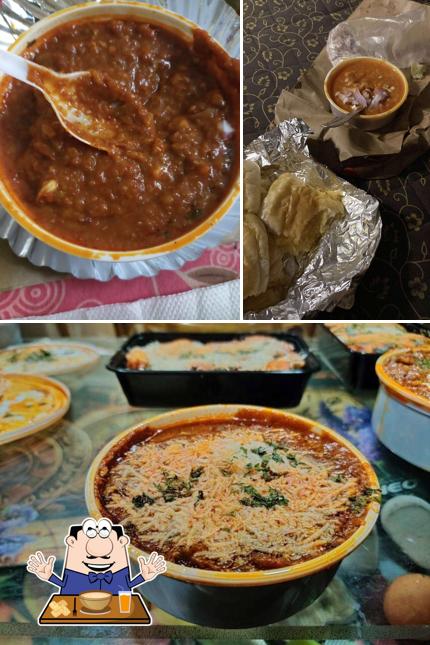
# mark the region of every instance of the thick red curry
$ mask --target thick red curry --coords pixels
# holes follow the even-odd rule
[[[237,174],[239,133],[239,65],[201,31],[195,31],[193,45],[162,26],[153,26],[137,20],[104,18],[69,23],[51,32],[31,45],[25,55],[32,60],[59,72],[90,70],[91,75],[79,90],[79,100],[101,116],[109,111],[125,131],[118,141],[132,141],[132,146],[119,146],[108,153],[84,144],[66,133],[42,93],[10,78],[0,106],[1,171],[11,192],[19,198],[29,216],[41,226],[63,239],[86,247],[116,251],[146,248],[174,240],[194,228],[210,216],[226,196]]]
[[[430,400],[430,350],[423,349],[422,351],[412,351],[400,353],[386,360],[383,366],[384,371],[394,379],[398,383],[413,393]]]
[[[173,425],[160,430],[143,427],[133,431],[115,445],[104,458],[97,472],[94,490],[100,513],[124,526],[133,544],[146,551],[156,550],[172,562],[209,570],[248,571],[284,567],[320,556],[342,543],[364,522],[370,503],[379,499],[379,490],[372,487],[375,482],[364,464],[348,449],[328,435],[315,432],[311,422],[274,413],[243,410],[236,417],[216,418]]]

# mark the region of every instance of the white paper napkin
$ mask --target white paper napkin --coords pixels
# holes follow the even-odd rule
[[[139,300],[131,303],[119,303],[89,308],[84,308],[46,316],[26,317],[25,320],[103,320],[107,321],[136,320],[140,321],[153,320],[176,320],[180,321],[193,320],[240,320],[240,280],[232,280],[219,285],[194,289],[184,293]]]

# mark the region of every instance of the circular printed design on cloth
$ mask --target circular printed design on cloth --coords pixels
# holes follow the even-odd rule
[[[218,284],[238,277],[240,270],[240,253],[238,244],[227,244],[204,252],[199,259],[188,263],[179,271],[161,271],[158,276],[149,278],[143,277],[127,281],[125,290],[123,281],[117,278],[105,283],[101,283],[94,280],[80,280],[73,277],[48,283],[35,285],[0,293],[0,319],[9,319],[30,316],[47,315],[79,309],[134,301],[159,295],[172,295],[210,284]]]
[[[10,292],[13,296],[13,300],[7,299],[8,305],[5,311],[1,311],[3,317],[21,317],[38,315],[42,315],[48,312],[61,310],[61,306],[66,296],[66,281],[56,281],[43,284],[34,285]],[[4,304],[0,299],[0,305],[3,310]]]

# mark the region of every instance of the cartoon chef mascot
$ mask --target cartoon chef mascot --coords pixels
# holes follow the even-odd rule
[[[120,525],[112,525],[109,519],[103,518],[98,521],[88,517],[81,525],[72,525],[65,539],[66,549],[63,571],[61,577],[54,573],[55,556],[51,555],[47,558],[39,551],[29,557],[26,569],[41,579],[59,587],[61,595],[78,595],[83,592],[95,590],[103,590],[115,595],[121,591],[128,590],[153,580],[167,570],[164,557],[154,552],[147,558],[138,557],[140,572],[136,577],[132,578],[127,547],[130,541]]]

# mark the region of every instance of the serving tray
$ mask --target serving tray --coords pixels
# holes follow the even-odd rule
[[[79,596],[74,596],[55,594],[51,595],[40,616],[39,621],[41,625],[49,624],[52,625],[102,625],[104,624],[121,626],[126,625],[147,625],[151,624],[151,618],[139,593],[132,593],[131,598],[131,609],[129,613],[121,613],[119,603],[119,595],[113,595],[108,611],[91,613],[82,609],[82,604]],[[57,618],[52,614],[51,605],[51,601],[59,598],[65,601],[71,613],[67,617],[61,616]],[[76,599],[76,616],[73,615],[74,600]]]
[[[48,267],[58,272],[70,274],[77,278],[107,281],[115,277],[125,280],[141,277],[153,277],[163,270],[179,270],[186,262],[198,259],[205,250],[239,238],[240,216],[240,204],[238,199],[221,221],[198,240],[172,253],[139,261],[106,262],[82,259],[57,250],[43,243],[26,231],[0,206],[0,238],[7,240],[11,249],[17,256],[28,259],[35,266]],[[231,56],[238,58],[240,54],[240,20],[236,12],[223,0],[206,0],[200,3],[193,0],[146,0],[146,4],[160,6],[180,14],[197,24],[224,46]],[[55,11],[77,4],[74,0],[3,0],[0,4],[0,49],[5,49],[24,31],[40,19]]]

